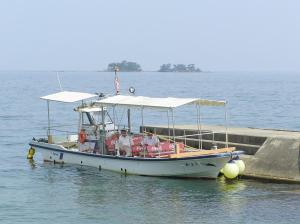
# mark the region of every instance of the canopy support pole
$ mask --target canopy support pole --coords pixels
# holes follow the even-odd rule
[[[102,144],[102,148],[101,146],[102,150],[101,150],[102,152],[100,153],[104,154],[105,146],[105,115],[104,108],[105,107],[101,106],[101,111],[102,111],[101,115],[102,119],[102,133],[100,133],[101,141],[103,142],[101,142]]]
[[[197,121],[198,135],[199,137],[198,148],[201,149],[203,148],[202,137],[202,128],[201,113],[200,104],[195,105],[197,106]]]
[[[201,108],[199,104],[199,117],[200,129],[201,143],[200,148],[203,149],[203,138],[202,129],[203,131],[202,127],[202,123]]]
[[[171,137],[170,128],[170,121],[169,114],[169,110],[167,110],[168,126],[168,137],[170,142]]]
[[[227,106],[227,102],[225,102],[225,107],[224,105],[225,111],[225,135],[226,137],[225,136],[226,140],[226,148],[228,148],[228,119]]]
[[[144,129],[145,131],[144,124],[144,116],[143,109],[144,109],[142,105],[141,109],[141,113],[142,125],[142,130],[141,130],[143,137],[144,135]],[[143,156],[145,159],[146,155],[146,148],[147,147],[143,146]]]
[[[127,110],[128,126],[128,133],[131,133],[131,116],[130,109]]]
[[[174,111],[172,107],[171,111],[172,115],[172,119],[173,131],[173,139],[175,147],[175,153],[178,154],[179,152],[179,150],[176,145],[175,129],[174,116]]]
[[[78,127],[78,134],[80,133],[82,125],[82,120],[81,119],[82,115],[81,117],[82,112],[77,113],[79,114]],[[78,135],[78,140],[79,140],[79,136]]]
[[[142,105],[141,109],[141,113],[142,125],[142,134],[144,134],[144,129],[145,131],[144,124],[144,116],[143,109],[144,109]]]
[[[48,139],[48,143],[52,143],[52,138],[50,128],[50,102],[51,101],[47,100],[47,108],[48,122],[47,135]]]
[[[196,120],[197,118],[197,123],[198,137],[198,148],[201,149],[200,139],[201,135],[200,128],[199,115],[200,117],[199,112],[199,106],[197,103],[196,108],[197,115],[196,118],[197,116]]]
[[[116,124],[115,111],[115,105],[113,105],[113,120],[114,128],[114,132],[116,129]]]

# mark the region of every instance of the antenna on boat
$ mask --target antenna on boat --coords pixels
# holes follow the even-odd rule
[[[119,71],[119,67],[116,65],[114,69],[115,73],[115,84],[114,82],[115,85],[116,95],[119,95],[120,93],[120,84],[117,72]]]
[[[60,87],[60,90],[63,91],[63,89],[60,81],[59,72],[57,71],[56,73],[58,82]]]

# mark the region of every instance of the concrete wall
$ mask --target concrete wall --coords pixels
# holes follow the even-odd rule
[[[242,157],[246,164],[246,168],[244,174],[245,176],[259,178],[278,180],[296,181],[300,181],[300,162],[299,158],[300,142],[300,138],[291,138],[273,137],[269,137],[259,150],[258,150],[254,156],[246,156]]]

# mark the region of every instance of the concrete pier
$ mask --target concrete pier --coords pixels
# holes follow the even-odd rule
[[[244,173],[244,177],[266,179],[279,181],[300,182],[300,132],[296,131],[292,131],[265,129],[248,128],[228,127],[227,131],[228,135],[228,143],[230,147],[236,147],[237,150],[243,150],[246,155],[241,156],[247,166]],[[210,149],[213,145],[217,145],[219,148],[225,146],[226,142],[225,127],[213,125],[202,125],[201,128],[202,139],[201,144],[204,149]],[[176,137],[176,141],[181,141],[192,147],[199,148],[200,143],[199,138],[199,131],[196,125],[175,125],[175,136],[189,136],[187,137]],[[155,125],[151,125],[147,126],[144,126],[144,130],[154,130],[158,135],[169,136],[169,135],[173,136],[173,130],[169,130],[167,126]]]

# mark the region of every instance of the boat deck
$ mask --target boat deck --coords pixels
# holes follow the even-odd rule
[[[222,153],[229,153],[235,151],[235,147],[223,148],[218,149],[204,150],[192,149],[188,147],[184,147],[180,149],[178,153],[176,153],[174,149],[166,151],[161,148],[158,149],[157,147],[153,148],[151,148],[147,151],[148,150],[143,150],[141,149],[137,151],[137,147],[133,146],[132,153],[132,157],[139,157],[144,158],[142,157],[151,158],[179,158],[203,156],[208,155],[212,155]],[[63,143],[58,143],[58,144],[71,151],[78,150],[79,152],[79,146],[78,142],[61,142]],[[87,150],[82,151],[87,153],[96,154],[100,154],[99,150],[95,151],[95,150],[91,148]],[[107,149],[105,154],[109,155],[113,155],[112,151],[108,151]]]
[[[202,150],[191,152],[184,152],[176,154],[171,154],[170,153],[169,158],[175,158],[192,157],[204,155],[211,155],[221,153],[229,153],[235,151],[235,148],[233,147],[231,147],[229,148],[214,149],[210,150]]]

